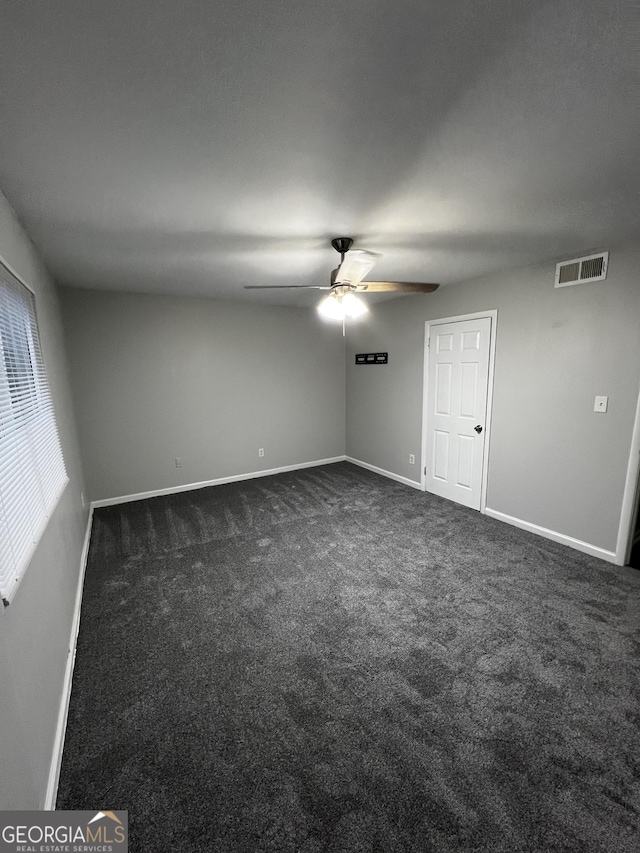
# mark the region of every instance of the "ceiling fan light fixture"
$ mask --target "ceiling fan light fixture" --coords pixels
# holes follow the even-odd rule
[[[348,293],[343,296],[342,303],[343,309],[346,315],[354,319],[368,313],[368,308],[364,301],[352,293]]]
[[[331,293],[320,302],[317,307],[318,312],[325,318],[333,320],[340,320],[344,319],[345,313],[342,305],[335,293]]]
[[[344,293],[337,291],[333,291],[319,303],[317,311],[324,317],[333,320],[341,321],[348,317],[354,319],[368,312],[368,309],[365,303],[351,292]]]

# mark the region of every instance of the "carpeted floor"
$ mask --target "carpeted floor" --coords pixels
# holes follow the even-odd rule
[[[84,593],[81,626],[57,808],[128,809],[132,851],[339,853],[421,851],[569,851],[612,853],[640,850],[640,572],[621,569],[345,463],[96,510]]]

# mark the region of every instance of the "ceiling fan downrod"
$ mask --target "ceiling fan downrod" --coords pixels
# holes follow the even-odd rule
[[[348,237],[341,237],[332,239],[331,244],[334,249],[341,255],[341,264],[344,260],[344,255],[349,251],[353,244],[353,239]]]

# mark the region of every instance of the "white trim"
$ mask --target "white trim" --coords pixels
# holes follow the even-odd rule
[[[427,418],[429,347],[431,326],[477,319],[489,318],[491,322],[489,350],[487,397],[485,423],[484,428],[485,436],[480,505],[480,512],[483,514],[487,512],[486,508],[490,447],[492,409],[493,401],[496,345],[498,312],[497,308],[483,311],[433,320],[425,321],[425,333],[423,371],[423,398],[421,432],[422,437],[421,458],[421,475],[420,488],[426,492],[426,479],[425,469],[427,462]]]
[[[345,461],[346,457],[343,455],[330,458],[295,464],[276,468],[219,478],[211,480],[177,486],[156,490],[105,499],[92,502],[91,507],[96,508],[141,500],[149,498],[179,493],[203,488],[267,476],[302,469]]]
[[[75,663],[77,641],[79,630],[82,598],[92,525],[94,507],[90,507],[80,563],[80,568],[66,665],[56,730],[44,805],[44,810],[55,810],[68,714],[71,693],[73,672]]]
[[[422,490],[421,483],[402,476],[352,457],[346,456],[344,461],[346,461],[374,472],[388,478],[409,486],[418,490]]]
[[[485,514],[490,517],[564,545],[592,556],[614,563],[616,555],[612,552],[591,544],[543,527],[486,507]]]
[[[630,557],[633,541],[633,532],[632,527],[636,518],[637,502],[640,496],[640,394],[639,392],[637,404],[624,490],[621,511],[620,521],[616,546],[615,561],[617,565],[625,565]]]

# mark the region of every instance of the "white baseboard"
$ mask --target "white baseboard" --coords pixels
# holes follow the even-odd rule
[[[91,507],[89,513],[80,563],[80,568],[66,665],[59,711],[44,805],[44,810],[55,810],[69,707],[71,693],[73,672],[75,663],[77,640],[79,631],[82,597],[92,525],[93,513],[93,507]]]
[[[297,470],[345,461],[345,455],[285,466],[210,480],[139,493],[105,499],[92,502],[91,507],[96,508],[141,500],[149,498],[168,495],[219,485],[267,476]]]
[[[352,457],[346,456],[344,460],[349,462],[396,481],[402,483],[418,490],[422,490],[421,483],[402,476]]]
[[[486,507],[485,511],[486,515],[514,526],[567,546],[592,556],[614,563],[616,557],[615,553],[575,538],[540,526]]]

